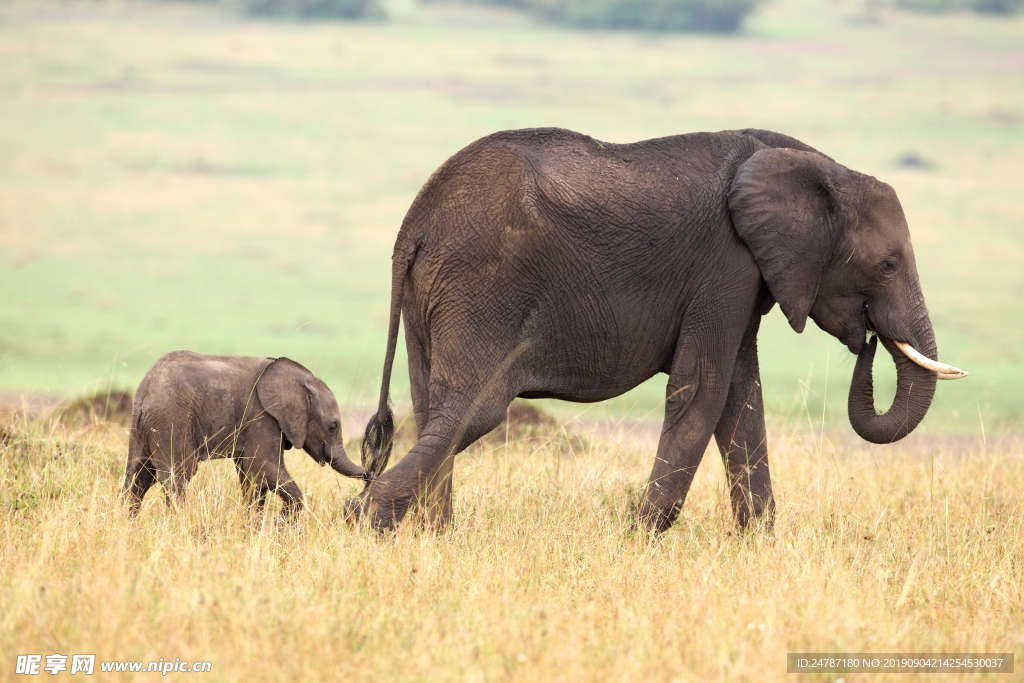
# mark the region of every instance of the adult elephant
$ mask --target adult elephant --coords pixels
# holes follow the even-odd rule
[[[849,418],[857,434],[872,443],[889,443],[904,437],[919,424],[929,407],[937,378],[964,374],[936,361],[938,351],[920,285],[906,220],[891,186],[849,169],[792,137],[755,129],[674,136],[625,145],[606,143],[564,129],[502,131],[477,141],[450,158],[425,184],[405,217],[394,248],[389,335],[378,411],[367,427],[363,462],[379,474],[390,455],[393,422],[387,400],[401,314],[405,317],[412,399],[418,435],[416,445],[397,465],[374,480],[348,507],[355,517],[367,515],[378,529],[395,525],[417,499],[426,503],[432,521],[445,524],[451,516],[451,479],[453,456],[497,425],[515,396],[593,402],[621,395],[659,372],[668,374],[665,417],[654,466],[638,511],[637,524],[661,532],[676,519],[710,437],[714,434],[729,474],[733,512],[740,527],[773,511],[756,341],[760,320],[777,301],[796,333],[803,331],[808,317],[858,355],[849,398]],[[878,338],[893,357],[898,368],[898,387],[893,406],[883,415],[874,410],[871,366]]]

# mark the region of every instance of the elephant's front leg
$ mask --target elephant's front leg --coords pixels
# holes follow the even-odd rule
[[[244,499],[247,507],[259,514],[263,512],[269,491],[270,490],[263,486],[249,473],[249,466],[244,458],[238,457],[234,461],[241,486]]]
[[[684,337],[674,359],[667,387],[666,412],[654,466],[638,512],[637,526],[660,532],[666,530],[678,516],[704,452],[720,416],[728,391],[728,379],[732,370],[731,363],[738,341],[730,343]],[[721,352],[723,346],[731,349],[726,359]],[[714,349],[714,354],[703,350]]]
[[[766,430],[756,342],[761,316],[758,310],[753,316],[741,343],[734,366],[727,400],[714,434],[728,475],[733,512],[739,528],[746,528],[752,520],[764,518],[769,528],[773,524],[774,506],[768,461]]]
[[[274,476],[270,481],[270,486],[276,492],[283,502],[282,516],[288,518],[295,516],[303,507],[303,493],[291,476],[284,467],[282,462]]]
[[[270,440],[258,445],[251,456],[247,453],[241,460],[240,475],[244,475],[243,488],[247,492],[249,499],[254,501],[261,510],[267,494],[271,491],[275,491],[285,504],[281,516],[292,517],[303,508],[303,493],[285,467],[279,441]]]

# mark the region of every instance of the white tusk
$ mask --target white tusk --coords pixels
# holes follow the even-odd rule
[[[967,372],[946,364],[931,360],[919,352],[909,344],[893,340],[896,345],[907,357],[920,366],[937,373],[937,378],[944,380],[958,379],[967,376]]]
[[[967,371],[958,370],[958,372],[954,373],[937,373],[937,379],[942,380],[949,380],[958,379],[969,375]]]

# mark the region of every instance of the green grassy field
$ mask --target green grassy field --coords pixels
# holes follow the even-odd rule
[[[723,37],[572,32],[531,24],[513,14],[432,4],[427,10],[399,4],[390,24],[311,24],[244,21],[207,7],[152,3],[9,3],[2,7],[0,43],[0,390],[65,396],[113,385],[134,386],[156,358],[175,347],[230,354],[292,356],[324,377],[349,408],[365,406],[377,392],[385,338],[390,249],[403,215],[422,182],[451,154],[487,132],[517,127],[564,126],[618,143],[689,131],[755,126],[791,133],[850,166],[894,184],[907,211],[942,359],[971,371],[969,380],[941,385],[925,429],[966,431],[1012,425],[1021,415],[1024,254],[1024,20],[880,13],[881,24],[865,23],[860,3],[775,0],[749,21],[744,35]],[[766,401],[773,412],[843,425],[852,357],[821,331],[792,334],[776,309],[760,337]],[[630,395],[586,410],[588,418],[657,416],[665,379],[657,378]],[[409,405],[403,357],[393,386],[400,411]],[[925,168],[903,168],[895,162],[908,152],[925,159]],[[586,408],[563,405],[550,408],[566,417]]]

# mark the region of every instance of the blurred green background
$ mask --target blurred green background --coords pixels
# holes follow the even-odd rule
[[[925,430],[1011,429],[1022,416],[1024,292],[1024,17],[961,13],[915,13],[869,0],[774,0],[760,4],[735,35],[592,31],[559,27],[507,8],[397,0],[388,4],[388,20],[345,23],[247,18],[218,4],[154,2],[10,2],[0,5],[0,395],[61,397],[113,386],[134,386],[160,354],[182,347],[209,353],[294,357],[326,380],[349,411],[364,410],[376,400],[385,344],[391,247],[405,211],[431,172],[467,143],[498,129],[558,125],[617,143],[693,131],[759,127],[791,134],[857,170],[894,185],[907,213],[942,359],[972,372],[965,381],[941,383]],[[776,308],[765,321],[760,343],[766,402],[774,414],[842,427],[853,357],[817,328],[796,336]],[[588,409],[588,418],[659,418],[665,380],[662,375],[624,397]],[[399,411],[409,409],[404,350],[397,362],[393,391]],[[879,358],[876,372],[885,374],[891,398],[891,361]],[[549,408],[568,417],[585,408],[563,404]]]

